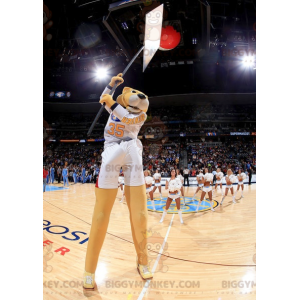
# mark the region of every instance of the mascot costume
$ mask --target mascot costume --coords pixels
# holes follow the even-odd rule
[[[104,131],[105,142],[100,173],[95,188],[96,199],[89,238],[86,256],[83,288],[92,289],[95,287],[95,272],[97,265],[99,255],[104,241],[112,208],[117,194],[119,173],[121,166],[124,174],[125,194],[130,214],[130,219],[132,235],[137,256],[137,269],[143,279],[147,280],[153,277],[148,265],[148,256],[144,254],[140,246],[145,239],[143,233],[147,232],[147,223],[148,217],[146,191],[143,173],[142,154],[143,147],[137,136],[147,117],[146,113],[149,105],[148,98],[144,93],[129,87],[124,87],[122,94],[117,97],[116,103],[109,94],[116,83],[118,85],[124,82],[122,72],[116,76],[112,78],[109,84],[105,89],[100,98],[100,104],[106,103],[105,107],[110,115]]]

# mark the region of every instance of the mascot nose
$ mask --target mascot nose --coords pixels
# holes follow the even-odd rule
[[[143,94],[137,94],[138,97],[143,100],[144,99],[146,99],[146,96]]]

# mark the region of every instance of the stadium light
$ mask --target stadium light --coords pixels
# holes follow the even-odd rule
[[[253,66],[254,60],[252,57],[246,56],[248,57],[244,58],[243,63],[245,67],[249,67]]]
[[[107,70],[103,68],[99,68],[97,71],[97,76],[99,79],[104,78],[107,76]]]

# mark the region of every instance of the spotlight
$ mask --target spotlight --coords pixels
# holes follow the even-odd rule
[[[101,68],[97,70],[97,77],[99,78],[103,78],[107,76],[107,70],[103,68]]]
[[[249,67],[253,65],[253,59],[250,57],[246,57],[243,61],[244,66],[248,66]]]

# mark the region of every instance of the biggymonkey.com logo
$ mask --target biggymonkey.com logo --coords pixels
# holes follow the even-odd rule
[[[138,256],[138,260],[140,264],[149,266],[149,270],[153,273],[162,272],[164,273],[168,271],[168,267],[165,263],[169,255],[168,251],[167,253],[168,245],[166,241],[164,244],[164,238],[158,232],[154,232],[150,229],[142,233],[144,237],[143,241],[140,244],[140,252]],[[156,267],[154,270],[154,266],[157,261]],[[148,258],[148,263],[146,262]]]
[[[222,281],[222,288],[251,288],[256,287],[256,282],[252,281]]]

